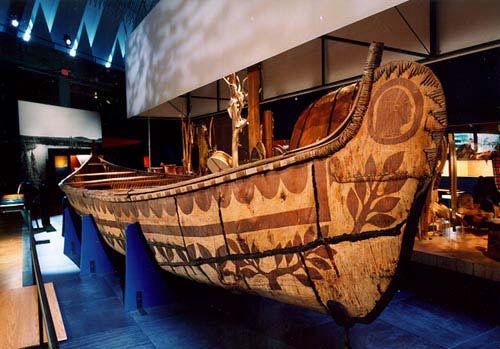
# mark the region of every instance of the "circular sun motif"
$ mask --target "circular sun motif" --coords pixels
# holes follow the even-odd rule
[[[397,144],[405,141],[412,137],[418,129],[422,118],[423,106],[423,97],[418,88],[414,83],[406,79],[398,78],[384,83],[376,92],[372,98],[368,112],[368,127],[370,136],[378,143],[383,144]]]

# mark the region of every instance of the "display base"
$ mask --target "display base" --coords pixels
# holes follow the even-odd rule
[[[166,280],[166,276],[162,269],[157,265],[151,250],[147,244],[138,223],[130,224],[126,227],[126,260],[125,293],[125,311],[142,310],[142,308],[155,306],[164,304],[168,301],[170,292]]]
[[[71,207],[67,206],[64,210],[63,215],[63,227],[62,234],[64,237],[64,244],[63,253],[77,265],[80,265],[81,251],[81,242],[79,237],[77,233],[75,221],[71,211]]]
[[[80,271],[80,275],[84,275],[100,273],[109,273],[114,272],[114,268],[105,248],[105,244],[96,227],[93,219],[91,215],[86,215],[82,217],[82,241],[81,248]]]

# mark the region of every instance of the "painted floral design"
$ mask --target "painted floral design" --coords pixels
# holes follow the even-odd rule
[[[397,193],[403,186],[406,180],[390,180],[385,182],[370,180],[356,182],[353,187],[349,189],[347,196],[346,203],[350,214],[354,221],[354,225],[351,233],[359,233],[365,224],[371,224],[380,228],[387,228],[395,222],[395,218],[388,213],[396,207],[400,200],[398,196],[391,196],[391,194]],[[384,162],[382,173],[387,174],[395,173],[400,167],[403,161],[404,155],[404,150],[389,156]],[[364,177],[373,178],[377,175],[377,169],[376,164],[372,155],[370,155],[365,164],[365,173]]]
[[[336,253],[328,244],[322,248],[300,252],[293,248],[309,244],[316,239],[316,233],[310,228],[305,234],[303,240],[298,232],[295,235],[293,241],[289,241],[283,246],[280,242],[276,247],[275,254],[269,257],[274,258],[275,267],[266,272],[262,265],[263,255],[259,255],[259,251],[254,243],[249,247],[245,239],[227,240],[230,249],[238,254],[255,255],[250,258],[239,259],[232,261],[226,261],[219,263],[220,267],[218,270],[215,264],[210,265],[219,272],[219,280],[226,285],[228,280],[234,280],[230,283],[236,285],[241,281],[247,284],[247,280],[253,278],[258,275],[265,277],[271,290],[283,290],[278,281],[279,276],[291,275],[297,279],[300,283],[307,287],[311,286],[311,281],[323,279],[320,270],[330,270],[334,264],[333,257]],[[330,263],[326,260],[330,259]],[[302,272],[306,269],[306,273]]]

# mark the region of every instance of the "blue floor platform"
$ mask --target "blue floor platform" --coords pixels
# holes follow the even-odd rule
[[[344,348],[344,330],[335,324],[330,317],[300,308],[245,294],[234,294],[224,290],[198,284],[169,275],[169,282],[172,286],[171,298],[168,304],[138,311],[124,312],[123,277],[118,273],[80,276],[79,270],[71,260],[63,255],[64,239],[61,235],[61,217],[53,217],[52,222],[57,232],[37,234],[36,239],[50,239],[50,244],[42,244],[37,247],[45,280],[54,282],[69,340],[60,344],[64,348],[223,348]],[[424,266],[413,266],[402,288],[379,318],[369,325],[356,325],[350,332],[352,348],[500,348],[500,288],[498,284],[448,273],[437,272]]]

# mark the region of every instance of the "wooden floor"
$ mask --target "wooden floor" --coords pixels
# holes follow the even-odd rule
[[[0,348],[22,348],[36,346],[39,342],[38,304],[37,300],[38,296],[36,286],[29,286],[27,287],[9,289],[0,291],[0,319],[2,319],[2,324],[0,327]],[[51,313],[56,331],[57,338],[62,341],[67,338],[53,284],[48,282],[45,287]],[[46,335],[44,335],[44,341],[47,342]]]
[[[487,243],[488,238],[486,234],[479,235],[464,231],[459,226],[455,232],[450,227],[440,234],[436,233],[430,239],[422,240],[416,240],[412,260],[416,262],[482,278],[500,282],[500,262],[491,258],[486,255]]]
[[[23,254],[22,245],[22,232],[21,234],[22,220],[21,215],[17,213],[0,214],[0,291],[8,289],[18,288],[22,287],[22,258]]]

